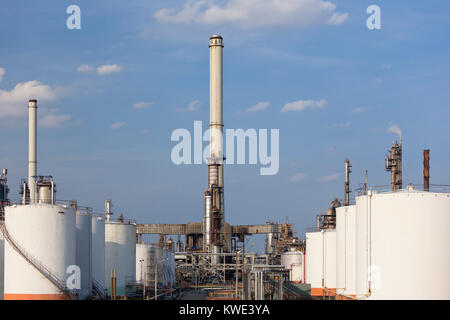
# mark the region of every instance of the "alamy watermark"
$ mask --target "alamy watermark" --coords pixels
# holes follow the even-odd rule
[[[208,129],[203,132],[202,121],[194,121],[193,136],[189,130],[182,128],[175,129],[171,135],[171,142],[179,142],[171,149],[171,160],[175,165],[188,164],[207,164],[210,159],[211,149],[210,135],[212,130],[212,136],[216,138],[219,146],[225,145],[226,157],[225,163],[228,165],[241,164],[260,165],[260,175],[274,175],[278,173],[279,167],[279,129],[255,129],[251,128],[244,131],[243,129],[225,129],[225,140],[220,130]],[[216,153],[216,161],[221,162],[225,155]],[[204,147],[203,142],[210,142],[210,143]],[[219,152],[223,149],[219,147]],[[269,139],[269,130],[270,132],[270,142]]]

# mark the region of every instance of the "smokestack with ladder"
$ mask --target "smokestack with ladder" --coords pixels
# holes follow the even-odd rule
[[[429,154],[430,149],[425,149],[423,152],[423,157],[424,173],[423,171],[424,177],[424,191],[429,191],[430,183],[430,179],[429,181],[430,175],[430,173],[429,168],[430,170],[429,163],[429,159],[430,161]]]
[[[32,204],[36,203],[37,197],[36,187],[37,169],[37,157],[36,153],[37,145],[37,100],[29,100],[28,111],[29,109],[29,150],[28,173],[28,181],[30,193],[30,203]]]
[[[349,159],[346,159],[345,162],[345,197],[344,204],[345,206],[349,206],[350,204],[350,184],[349,175],[351,172],[351,164]]]
[[[210,58],[210,156],[208,160],[208,188],[205,192],[204,197],[205,204],[203,236],[204,250],[218,252],[223,243],[223,237],[222,230],[224,223],[224,208],[223,185],[223,164],[224,160],[223,147],[223,81],[222,64],[223,38],[219,35],[212,35],[209,40]]]

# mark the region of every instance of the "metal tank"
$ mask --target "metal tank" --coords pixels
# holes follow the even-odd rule
[[[356,197],[356,262],[356,295],[359,297],[366,297],[369,293],[368,267],[369,269],[368,258],[370,249],[368,245],[369,240],[368,223],[368,208],[370,204],[370,197],[373,191],[369,190],[365,196]]]
[[[336,287],[336,231],[333,229],[325,229],[318,232],[312,232],[306,233],[306,253],[305,257],[306,277],[306,283],[311,284],[311,296],[324,295],[324,289],[328,290],[326,294],[334,292]]]
[[[68,277],[71,273],[67,273],[68,267],[76,265],[76,254],[75,209],[67,206],[44,204],[33,204],[29,205],[13,205],[5,208],[5,226],[9,241],[5,241],[5,277],[4,300],[24,300],[37,299],[41,300],[56,299],[64,299],[68,298],[60,286],[64,286]],[[57,280],[57,284],[48,280],[52,276]],[[15,244],[15,248],[11,246],[10,241]],[[34,265],[28,262],[32,261]]]
[[[304,274],[303,269],[303,252],[296,250],[292,250],[294,251],[290,251],[284,252],[281,256],[281,263],[285,268],[289,270],[289,281],[298,283],[303,282],[303,278]]]
[[[92,218],[92,275],[93,283],[99,286],[99,289],[103,290],[105,287],[105,218],[102,216],[97,216],[93,215]]]
[[[85,299],[89,297],[92,291],[92,215],[87,212],[78,210],[76,214],[76,260],[81,272],[81,282],[80,280],[81,287],[79,291],[79,299]]]
[[[145,243],[136,244],[136,282],[139,283],[148,282],[153,278],[150,274],[150,265],[151,261],[150,256],[150,245]]]
[[[305,273],[306,277],[305,281],[311,285],[311,296],[322,295],[323,265],[323,260],[322,262],[323,254],[323,237],[322,232],[307,232],[306,235],[306,243],[305,266],[306,268]]]
[[[369,195],[366,203],[359,203],[367,206],[368,225],[367,258],[370,267],[366,285],[370,290],[367,294],[367,299],[411,299],[418,300],[429,299],[446,300],[450,299],[450,193],[440,193],[416,191],[411,189],[397,192],[381,193],[373,193]]]
[[[115,271],[116,279],[116,296],[122,296],[127,294],[126,286],[128,282],[134,282],[136,277],[136,224],[128,221],[121,222],[107,221],[105,224],[105,283],[108,294],[111,295],[111,273]]]
[[[336,288],[336,230],[325,230],[323,233],[324,250],[323,254],[324,272],[324,288],[335,292]]]
[[[336,288],[337,293],[347,296],[355,296],[356,276],[356,208],[355,204],[350,206],[341,207],[336,209],[336,217],[337,221],[336,230]]]

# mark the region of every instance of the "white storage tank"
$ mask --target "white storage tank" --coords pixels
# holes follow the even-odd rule
[[[369,194],[364,196],[356,197],[356,268],[356,295],[359,297],[366,297],[369,292],[369,269],[368,258],[370,249],[368,245],[369,240],[368,221]],[[368,192],[370,195],[371,191]]]
[[[369,299],[431,299],[446,300],[450,299],[450,193],[442,193],[424,192],[412,190],[403,190],[398,192],[376,193],[366,196],[368,210],[360,209],[368,215],[368,237],[366,242],[368,249],[368,258],[370,269],[367,280],[370,291],[367,295]]]
[[[99,285],[99,290],[104,290],[105,286],[105,221],[103,216],[93,215],[92,218],[92,274],[93,282]]]
[[[305,256],[306,278],[306,283],[311,284],[311,296],[320,296],[324,294],[334,294],[336,287],[336,231],[333,229],[316,232],[312,232],[306,233],[306,252]],[[327,289],[325,293],[323,289]]]
[[[299,283],[303,282],[303,255],[302,251],[294,250],[285,252],[281,255],[281,263],[285,268],[289,270],[289,281]]]
[[[28,257],[35,261],[41,270],[45,269],[50,270],[52,274],[64,284],[66,284],[68,267],[76,265],[76,254],[75,209],[69,207],[42,203],[42,204],[7,206],[5,210],[5,227],[11,238]],[[4,300],[26,300],[37,299],[41,300],[58,299],[66,299],[67,295],[62,291],[31,264],[25,260],[24,256],[19,253],[5,240],[5,277]]]
[[[307,232],[306,237],[305,268],[306,282],[311,285],[311,295],[313,296],[322,295],[323,277],[323,241],[322,243],[323,237],[322,232]]]
[[[105,283],[108,294],[111,295],[111,271],[115,269],[116,277],[116,296],[122,296],[127,294],[127,283],[135,281],[136,275],[136,224],[129,221],[122,222],[106,221],[105,226]]]
[[[351,298],[355,296],[356,288],[356,206],[354,205],[336,208],[336,213],[336,263],[336,281],[337,293],[342,295],[342,298]]]
[[[145,281],[146,283],[150,281],[154,277],[150,273],[150,265],[151,261],[150,256],[150,245],[145,243],[137,243],[136,246],[136,282],[141,283]]]
[[[77,264],[80,268],[81,274],[81,287],[79,291],[79,298],[84,299],[88,298],[91,294],[92,290],[92,215],[88,213],[77,211],[76,216],[76,256]]]

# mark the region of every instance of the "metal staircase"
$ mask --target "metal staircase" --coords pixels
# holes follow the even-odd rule
[[[98,299],[104,300],[105,298],[106,300],[105,289],[99,282],[94,279],[91,280],[93,280],[92,285],[92,291],[94,295],[98,297]]]
[[[57,275],[47,267],[43,264],[34,258],[23,249],[11,236],[6,228],[5,223],[0,223],[0,228],[2,233],[4,237],[14,250],[18,253],[29,263],[62,292],[67,298],[71,300],[76,299],[77,295],[75,291],[67,288],[65,281],[59,279]]]

